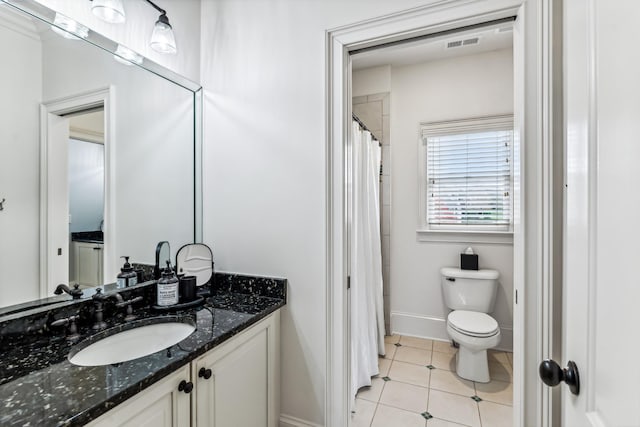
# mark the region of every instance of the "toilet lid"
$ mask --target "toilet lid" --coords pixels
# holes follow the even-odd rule
[[[460,310],[455,310],[449,314],[447,319],[450,326],[461,333],[468,335],[480,337],[486,337],[495,335],[499,330],[497,321],[490,316],[484,313]]]

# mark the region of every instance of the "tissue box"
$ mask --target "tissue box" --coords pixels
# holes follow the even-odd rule
[[[460,254],[460,268],[463,270],[478,270],[478,255],[476,254],[466,254],[462,253],[464,254]]]

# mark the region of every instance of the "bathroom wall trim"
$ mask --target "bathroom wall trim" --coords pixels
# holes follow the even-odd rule
[[[279,427],[322,427],[321,425],[317,424],[298,418],[292,416],[287,414],[281,414],[280,419]]]
[[[33,22],[26,16],[19,13],[13,9],[8,7],[0,7],[0,25],[8,29],[40,42],[40,36]]]
[[[451,341],[446,331],[446,319],[431,316],[427,316],[411,313],[392,311],[391,314],[393,328],[391,333],[405,336],[409,336],[440,341]],[[501,343],[493,349],[511,352],[513,351],[513,328],[510,326],[499,325],[501,332]]]
[[[549,275],[553,236],[549,234],[553,205],[549,203],[548,192],[555,183],[546,162],[556,123],[551,120],[557,100],[552,69],[552,0],[490,0],[481,2],[461,0],[442,0],[417,8],[329,30],[326,39],[326,108],[327,136],[326,156],[327,318],[327,366],[325,424],[329,426],[349,425],[349,336],[347,299],[348,253],[346,160],[351,112],[350,51],[509,16],[518,16],[514,26],[514,71],[518,74],[514,90],[518,153],[524,161],[517,175],[523,190],[516,195],[514,238],[514,289],[520,297],[514,306],[514,426],[537,425],[550,426],[551,390],[542,386],[537,375],[537,364],[551,354],[550,336],[559,331],[551,315],[552,307],[545,307],[545,297],[554,287]]]

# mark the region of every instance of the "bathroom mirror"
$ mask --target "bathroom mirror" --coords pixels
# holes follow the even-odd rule
[[[87,28],[76,28],[75,35],[61,30],[55,12],[32,0],[0,1],[0,51],[3,57],[0,72],[0,199],[5,199],[0,215],[0,307],[33,308],[44,297],[49,304],[58,283],[78,283],[87,287],[114,282],[121,266],[120,256],[128,255],[132,263],[154,266],[157,241],[167,241],[174,247],[199,241],[201,231],[200,131],[201,91],[198,85],[142,57],[116,58],[117,44]],[[59,300],[71,299],[64,294]]]

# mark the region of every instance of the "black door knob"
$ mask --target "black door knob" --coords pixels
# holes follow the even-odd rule
[[[205,379],[209,379],[212,375],[212,373],[211,369],[206,369],[203,367],[201,367],[199,371],[198,376]]]
[[[563,381],[569,386],[571,392],[575,395],[579,395],[580,387],[579,374],[577,366],[572,360],[567,363],[567,368],[563,369],[553,360],[544,360],[539,367],[539,376],[544,383],[549,386],[556,386]]]
[[[186,392],[184,393],[189,394],[193,389],[193,383],[189,381],[188,383],[186,380],[182,380],[179,384],[178,390],[181,391]]]

